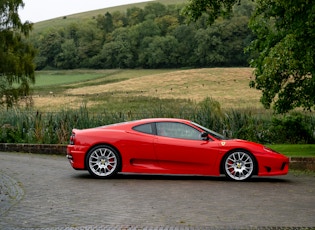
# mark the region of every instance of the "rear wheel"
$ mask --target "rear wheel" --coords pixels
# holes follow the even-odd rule
[[[254,158],[249,152],[242,150],[237,150],[239,151],[234,151],[230,153],[224,158],[223,165],[224,172],[227,177],[233,180],[239,181],[243,181],[249,179],[253,174],[255,170],[255,162]]]
[[[100,145],[102,146],[97,146],[90,150],[87,155],[86,161],[86,165],[89,172],[92,176],[99,178],[108,178],[113,176],[116,175],[121,166],[121,161],[119,153],[116,150],[109,146],[105,145]]]

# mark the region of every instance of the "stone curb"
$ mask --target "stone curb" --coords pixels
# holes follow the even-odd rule
[[[25,153],[44,154],[64,155],[66,155],[66,149],[67,145],[59,144],[22,144],[4,143],[0,143],[0,151],[5,152],[21,152]]]
[[[26,153],[43,154],[66,155],[66,149],[67,145],[63,144],[20,144],[4,143],[0,143],[0,151],[7,152],[21,152]],[[315,172],[315,157],[290,157],[290,169],[297,170],[304,170],[311,171]]]

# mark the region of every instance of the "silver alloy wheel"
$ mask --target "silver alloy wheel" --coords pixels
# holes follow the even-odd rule
[[[254,161],[252,155],[244,151],[236,151],[231,153],[225,158],[224,165],[225,174],[231,179],[240,181],[245,180],[251,177],[254,171]]]
[[[117,156],[113,150],[107,147],[100,147],[93,150],[92,151],[88,158],[89,171],[93,173],[95,176],[100,177],[108,177],[115,173],[119,163],[118,162]]]

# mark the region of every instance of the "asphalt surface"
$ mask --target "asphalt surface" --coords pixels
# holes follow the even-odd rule
[[[9,153],[0,152],[0,229],[126,229],[241,229],[315,229],[315,175],[298,175],[291,173],[285,176],[260,178],[256,177],[247,182],[232,182],[223,177],[158,176],[142,175],[121,175],[114,179],[102,180],[92,178],[86,171],[76,171],[72,169],[66,158],[62,156]]]

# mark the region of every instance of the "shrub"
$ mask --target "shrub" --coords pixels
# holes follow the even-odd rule
[[[275,116],[272,120],[272,124],[269,130],[269,138],[275,143],[293,143],[291,144],[305,143],[310,144],[315,142],[311,126],[305,121],[310,119],[308,117],[298,113],[293,114],[284,116],[279,118]]]
[[[268,126],[269,122],[267,116],[260,116],[252,114],[251,110],[233,110],[226,114],[225,121],[225,125],[226,129],[224,133],[229,134],[225,136],[232,138],[236,138],[248,140],[262,143],[267,141],[266,138],[266,130],[268,130]]]

